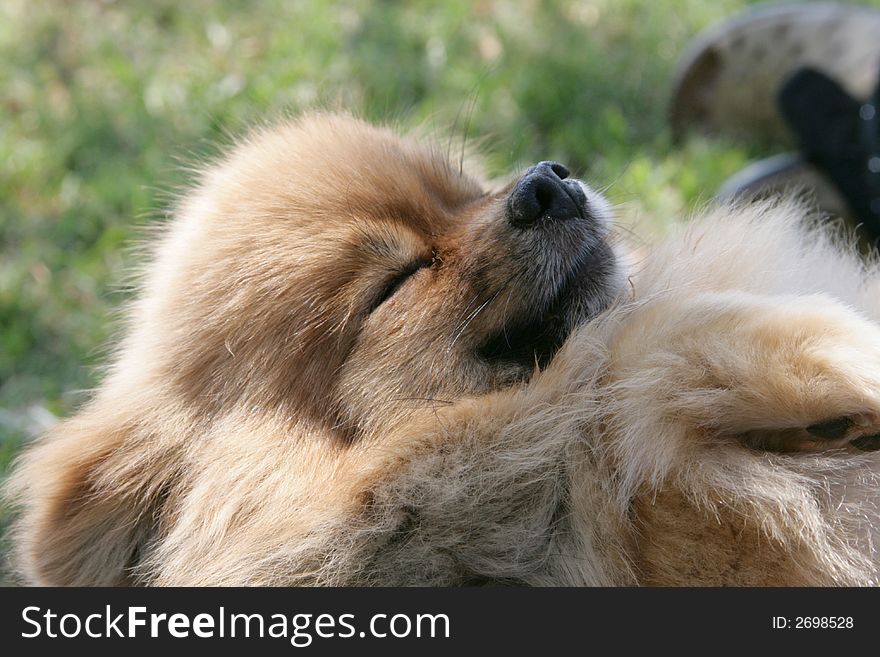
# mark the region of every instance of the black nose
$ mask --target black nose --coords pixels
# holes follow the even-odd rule
[[[558,163],[550,161],[543,161],[531,167],[516,185],[508,198],[507,205],[508,217],[513,225],[523,229],[534,225],[545,218],[566,219],[580,216],[583,205],[586,199],[580,185],[572,181],[566,181],[570,173],[566,167]]]

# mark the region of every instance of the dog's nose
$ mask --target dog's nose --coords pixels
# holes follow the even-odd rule
[[[513,189],[507,201],[507,211],[510,222],[518,228],[524,229],[534,225],[545,218],[566,219],[580,216],[583,204],[586,200],[580,185],[573,181],[566,181],[570,173],[568,169],[561,164],[550,161],[543,161],[531,167]]]

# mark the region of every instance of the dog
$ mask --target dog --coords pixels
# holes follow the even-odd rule
[[[12,533],[16,562],[24,582],[53,585],[872,585],[879,581],[876,550],[880,425],[880,278],[876,262],[861,260],[842,232],[821,226],[802,204],[773,202],[712,209],[639,254],[629,248],[613,225],[608,201],[556,162],[539,162],[507,184],[491,185],[472,169],[446,159],[443,147],[343,114],[315,112],[255,131],[204,172],[153,245],[139,294],[128,310],[126,328],[102,383],[86,405],[23,452],[6,487],[17,516]]]

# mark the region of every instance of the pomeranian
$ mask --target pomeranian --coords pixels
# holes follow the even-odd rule
[[[6,490],[18,514],[12,535],[19,572],[26,582],[54,585],[468,585],[866,585],[878,582],[877,515],[880,426],[880,273],[841,236],[813,221],[800,204],[774,203],[720,208],[688,223],[635,259],[616,235],[608,202],[557,162],[539,162],[499,189],[444,157],[442,148],[345,115],[314,113],[253,133],[201,176],[153,247],[140,292],[128,312],[125,334],[92,401],[23,452]]]

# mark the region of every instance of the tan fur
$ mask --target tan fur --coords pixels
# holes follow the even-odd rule
[[[19,510],[13,541],[25,580],[43,584],[266,585],[314,584],[809,585],[877,584],[877,456],[852,448],[853,438],[880,433],[880,274],[829,232],[812,226],[802,206],[772,204],[716,209],[650,249],[610,308],[580,325],[545,366],[490,365],[473,354],[479,342],[537,306],[558,261],[507,233],[499,219],[508,188],[485,192],[485,183],[445,161],[439,151],[346,116],[315,114],[256,133],[202,177],[158,242],[124,339],[93,401],[27,450],[14,471],[8,493]],[[819,441],[804,428],[839,416],[857,419],[851,432],[837,441]],[[369,304],[391,275],[413,262],[427,263],[371,314]]]

